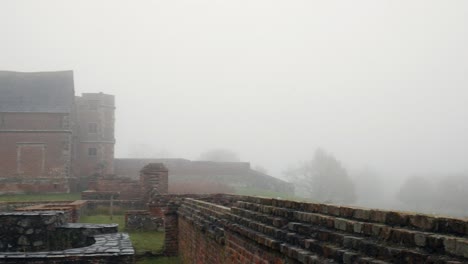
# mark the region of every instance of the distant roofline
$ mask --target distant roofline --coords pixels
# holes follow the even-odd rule
[[[69,113],[73,111],[74,97],[75,93],[74,84],[74,71],[70,70],[30,72],[26,72],[6,70],[0,70],[0,112],[33,113],[41,112],[46,113]]]
[[[80,97],[80,98],[87,95],[97,95],[110,96],[114,97],[116,96],[112,94],[108,94],[103,92],[82,92],[81,95],[75,95],[76,97]]]
[[[17,114],[23,114],[27,113],[32,114],[70,114],[70,112],[64,111],[60,112],[62,111],[0,111],[0,113]]]
[[[208,163],[227,164],[250,164],[250,162],[248,161],[220,161],[200,160],[191,160],[183,158],[146,158],[148,157],[142,158],[133,158],[121,157],[117,157],[114,159],[125,160],[132,160],[145,161],[158,160],[177,161],[185,161],[195,163]]]
[[[68,72],[72,72],[73,74],[73,70],[64,70],[46,71],[18,71],[4,70],[0,70],[0,72],[5,73],[14,73],[29,74],[33,74],[50,73]]]

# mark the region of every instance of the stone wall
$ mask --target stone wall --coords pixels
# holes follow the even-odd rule
[[[134,264],[134,253],[135,253],[130,240],[128,234],[118,233],[114,233],[110,234],[94,235],[92,243],[94,244],[85,247],[60,250],[33,252],[4,252],[0,252],[0,263],[23,263],[46,264],[78,263],[83,264],[114,264],[118,263],[125,264]]]
[[[283,200],[243,196],[225,195],[199,197],[153,196],[153,203],[167,201],[166,218],[166,254],[179,254],[184,263],[215,263],[375,263],[468,263],[468,220],[410,213],[347,207],[323,204],[305,203]]]
[[[6,212],[0,213],[0,263],[34,263],[38,264],[47,263],[122,263],[126,264],[134,263],[134,251],[128,234],[117,233],[118,224],[88,224],[66,223],[66,215],[61,211],[36,212]]]
[[[56,227],[63,225],[66,221],[66,215],[62,212],[52,212],[6,212],[0,213],[0,252],[35,251],[48,250],[52,234]]]

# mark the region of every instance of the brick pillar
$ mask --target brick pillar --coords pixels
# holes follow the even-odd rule
[[[177,206],[173,204],[169,204],[168,209],[165,214],[165,229],[164,254],[168,256],[178,256],[178,249],[179,245],[178,236],[179,231],[178,227],[178,223]]]
[[[143,168],[140,172],[140,179],[141,193],[143,201],[148,201],[152,193],[159,195],[168,193],[168,169],[161,163],[150,163]]]

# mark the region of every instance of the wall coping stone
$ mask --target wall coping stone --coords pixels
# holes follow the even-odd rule
[[[19,259],[38,258],[66,258],[76,256],[83,257],[90,256],[88,257],[103,256],[135,255],[135,251],[133,247],[128,234],[126,233],[116,233],[112,234],[105,234],[93,236],[95,240],[94,244],[86,247],[78,248],[73,248],[60,251],[25,252],[0,252],[0,259],[11,258]]]
[[[0,212],[0,217],[3,216],[51,216],[59,214],[64,214],[64,211],[15,211],[11,212]]]
[[[97,224],[79,223],[67,223],[56,228],[78,229],[92,229],[111,228],[117,228],[118,226],[118,224]]]

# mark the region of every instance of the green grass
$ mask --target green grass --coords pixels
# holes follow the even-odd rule
[[[182,263],[180,259],[177,257],[147,257],[145,258],[139,259],[135,262],[138,264],[180,264]]]
[[[0,195],[0,201],[11,202],[17,202],[40,201],[69,201],[80,200],[80,193],[59,193],[55,194],[10,194]]]
[[[137,232],[129,232],[130,238],[135,249],[137,254],[147,252],[158,253],[162,252],[164,244],[164,232],[150,231],[144,232],[141,231]]]
[[[109,216],[110,215],[92,215],[88,216],[82,216],[80,220],[81,223],[89,223],[102,224],[115,223],[119,225],[119,230],[120,232],[124,231],[125,223],[125,219],[124,215],[114,215],[112,221]]]

